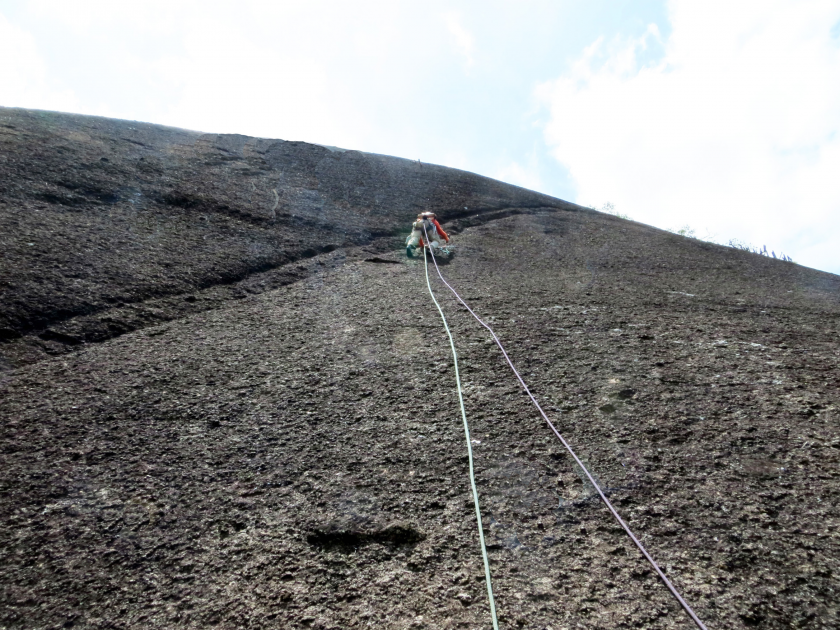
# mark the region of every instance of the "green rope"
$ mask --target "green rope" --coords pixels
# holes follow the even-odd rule
[[[444,314],[432,290],[429,279],[427,255],[424,250],[424,264],[427,284],[429,292],[441,316],[448,335],[453,357],[458,394],[465,433],[469,462],[469,474],[474,501],[485,574],[490,611],[494,630],[499,630],[491,581],[489,562],[486,549],[478,493],[475,481],[473,457],[470,434],[464,405],[456,351],[453,338]]]

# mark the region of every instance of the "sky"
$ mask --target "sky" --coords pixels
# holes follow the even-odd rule
[[[203,131],[306,141],[414,159],[468,170],[599,209],[607,205],[635,220],[666,229],[692,228],[697,236],[725,243],[732,239],[791,255],[797,263],[840,274],[840,0],[636,0],[387,0],[248,0],[226,1],[0,0],[0,105],[91,114],[170,125]]]

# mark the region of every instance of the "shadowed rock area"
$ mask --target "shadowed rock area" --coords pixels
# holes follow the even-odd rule
[[[440,269],[496,331],[529,385],[640,538],[709,628],[837,628],[837,599],[840,432],[838,425],[840,278],[800,266],[685,238],[455,169],[303,143],[201,133],[99,118],[0,107],[0,628],[490,628],[453,368],[445,332],[426,289],[423,259],[406,259],[401,245],[416,212],[433,209],[453,236],[456,255]],[[522,393],[485,330],[432,278],[458,347],[501,628],[690,628],[691,623],[617,525]]]

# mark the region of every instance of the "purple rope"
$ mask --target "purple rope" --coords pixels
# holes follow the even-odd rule
[[[657,564],[620,516],[583,463],[547,416],[515,367],[493,329],[479,317],[444,278],[437,264],[425,225],[424,230],[434,264],[440,279],[478,322],[489,331],[504,357],[525,391],[548,425],[584,472],[587,477],[597,491],[604,503],[612,514],[654,569],[670,591],[700,630],[708,630],[689,605],[679,593]]]

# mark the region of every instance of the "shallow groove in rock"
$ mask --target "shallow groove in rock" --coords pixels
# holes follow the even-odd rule
[[[246,296],[242,293],[201,303],[194,294],[246,282],[259,275],[282,270],[323,254],[364,246],[380,251],[389,249],[398,230],[382,230],[370,234],[370,238],[363,243],[338,246],[331,244],[303,250],[295,258],[285,258],[280,263],[268,263],[250,268],[243,273],[223,277],[215,281],[197,282],[194,290],[186,292],[152,294],[135,301],[124,300],[118,307],[89,308],[81,312],[70,313],[62,312],[56,317],[40,321],[23,331],[9,330],[7,334],[0,335],[0,344],[12,342],[38,345],[45,351],[41,358],[76,350],[88,344],[104,342],[126,334],[209,310],[221,309],[232,301]],[[538,205],[495,209],[476,209],[459,214],[447,212],[446,217],[456,215],[461,217],[444,221],[444,225],[452,225],[456,231],[517,215],[541,211],[557,212],[558,208]],[[134,313],[133,322],[126,321],[124,308],[142,309],[153,302],[158,308],[163,300],[183,300],[191,306],[169,315]],[[274,283],[269,289],[275,289],[305,279],[310,274],[297,271],[283,281]],[[390,260],[374,256],[362,260],[369,263],[401,264],[400,260]],[[81,324],[72,334],[62,328],[74,320]],[[247,294],[256,295],[268,289],[249,287]],[[97,318],[86,326],[79,321],[87,318]],[[53,342],[51,347],[45,348],[39,341]]]

